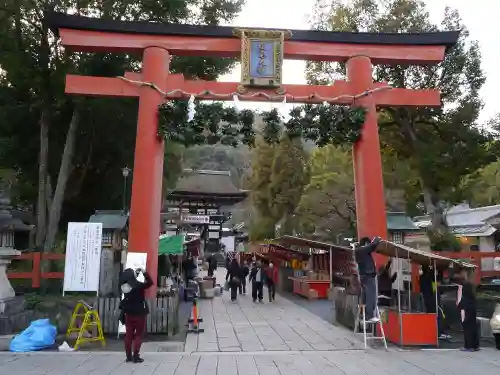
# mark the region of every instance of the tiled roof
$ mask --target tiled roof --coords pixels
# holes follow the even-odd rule
[[[460,226],[477,225],[484,224],[485,221],[491,218],[500,214],[500,205],[496,205],[494,206],[490,206],[478,208],[467,208],[463,206],[459,206],[451,208],[446,214],[446,220],[450,226]]]
[[[473,226],[469,226],[451,227],[450,229],[453,234],[461,235],[478,236],[489,236],[495,232],[497,228],[495,228],[490,225],[486,224],[486,225]]]
[[[486,221],[496,216],[500,215],[500,205],[491,206],[476,208],[470,208],[466,205],[461,204],[452,208],[445,213],[447,222],[450,227],[484,226]],[[431,219],[430,215],[414,217],[415,224],[420,227],[428,227],[431,223]]]
[[[103,229],[122,229],[126,227],[128,220],[128,215],[124,215],[122,211],[111,210],[107,211],[103,210],[99,211],[99,210],[94,213],[90,218],[89,223],[103,223]]]
[[[231,175],[229,171],[192,170],[188,169],[184,171],[184,176],[180,178],[175,188],[170,194],[182,193],[203,194],[226,195],[245,195],[248,193],[235,187],[231,179]]]
[[[419,230],[419,227],[415,225],[411,219],[405,213],[401,212],[387,212],[387,229],[390,231],[402,231]]]

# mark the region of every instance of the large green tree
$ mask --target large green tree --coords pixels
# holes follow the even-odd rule
[[[354,184],[351,151],[330,145],[324,147],[315,149],[312,153],[309,162],[310,181],[306,186],[296,211],[299,219],[300,232],[305,235],[310,235],[314,234],[324,240],[335,240],[337,235],[355,235],[356,211],[354,193]]]
[[[426,211],[433,215],[431,231],[435,236],[446,235],[446,223],[443,213],[443,201],[451,202],[461,197],[457,188],[462,177],[493,160],[493,154],[488,150],[489,137],[476,127],[478,115],[482,106],[479,91],[485,81],[481,66],[481,56],[477,42],[470,40],[468,32],[457,11],[447,8],[441,25],[436,25],[431,22],[423,0],[355,0],[349,3],[333,1],[317,1],[313,23],[314,28],[333,31],[408,32],[420,32],[444,30],[462,30],[457,45],[448,51],[444,62],[435,66],[378,65],[373,68],[375,81],[384,81],[395,87],[415,89],[438,89],[442,94],[443,105],[440,109],[418,108],[388,108],[379,121],[382,143],[384,147],[390,147],[398,158],[408,161],[418,174],[419,183]],[[337,64],[310,62],[307,67],[307,75],[309,83],[329,83],[333,79],[343,76],[345,66]]]
[[[109,209],[121,207],[122,183],[121,168],[127,165],[133,167],[133,156],[137,110],[137,101],[103,98],[74,100],[64,94],[64,77],[67,72],[90,75],[117,76],[128,70],[137,70],[140,64],[133,56],[105,54],[71,54],[61,47],[58,40],[43,22],[44,11],[59,11],[110,19],[217,25],[231,20],[240,10],[244,0],[183,0],[175,1],[139,0],[91,1],[59,0],[6,0],[0,10],[0,108],[2,115],[0,122],[0,167],[11,167],[15,173],[16,202],[28,207],[36,205],[37,223],[37,246],[49,249],[53,246],[61,214],[63,223],[68,220],[85,221],[95,208]],[[231,59],[177,57],[172,60],[171,71],[210,80],[229,71],[235,62]],[[176,170],[167,170],[166,180],[175,179]],[[177,157],[179,153],[166,149],[170,158]]]
[[[256,147],[252,150],[251,169],[247,182],[250,190],[251,205],[256,214],[251,218],[250,229],[250,240],[256,241],[275,237],[277,225],[281,234],[293,234],[295,229],[295,213],[303,193],[304,188],[308,181],[307,154],[304,150],[302,140],[298,138],[293,139],[283,136],[277,144],[268,144],[260,135],[256,140]]]
[[[293,234],[294,230],[294,215],[308,180],[307,161],[307,156],[300,138],[291,139],[284,136],[276,147],[274,158],[272,161],[269,190],[269,194],[271,198],[271,210],[276,222],[280,224],[280,235],[285,234]]]
[[[337,241],[340,236],[356,236],[356,212],[355,191],[352,158],[352,152],[348,148],[329,145],[324,147],[315,149],[312,153],[308,165],[310,176],[309,182],[305,187],[300,203],[296,211],[299,220],[301,232],[306,235],[314,234],[324,240]],[[405,206],[416,202],[412,196],[411,182],[413,175],[406,162],[396,162],[392,156],[384,151],[383,158],[386,203],[387,211],[398,212],[405,210]]]
[[[273,238],[275,234],[275,226],[276,222],[274,219],[272,207],[273,198],[270,194],[270,189],[272,169],[275,152],[275,145],[270,144],[260,137],[256,137],[255,147],[252,151],[250,176],[248,176],[247,185],[250,191],[250,198],[256,214],[252,219],[249,235],[251,240],[259,240],[267,238]]]
[[[500,204],[500,161],[495,161],[463,179],[462,184],[463,190],[467,192],[468,201],[474,206],[487,206]]]

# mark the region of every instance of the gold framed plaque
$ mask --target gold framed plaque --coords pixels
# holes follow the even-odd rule
[[[285,39],[291,37],[291,31],[273,30],[263,30],[235,29],[233,33],[241,38],[241,82],[240,91],[245,91],[246,88],[251,87],[273,88],[280,92],[282,81],[283,51]]]

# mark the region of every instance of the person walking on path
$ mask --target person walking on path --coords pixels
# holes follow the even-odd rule
[[[380,319],[374,315],[377,301],[377,287],[376,283],[377,271],[375,263],[372,254],[376,249],[381,240],[381,237],[375,237],[372,241],[367,237],[363,237],[360,241],[360,245],[354,249],[355,258],[358,268],[360,279],[363,299],[362,302],[365,307],[365,320],[375,322]]]
[[[273,302],[275,299],[276,290],[276,286],[278,279],[278,270],[271,261],[266,270],[266,280],[268,291],[269,298],[269,302]]]
[[[469,276],[467,271],[464,267],[460,272],[459,277],[460,277],[457,295],[457,306],[460,314],[464,336],[464,346],[463,351],[472,352],[480,350],[479,347],[479,335],[477,326],[476,299],[473,286],[469,280]]]
[[[242,277],[239,290],[240,296],[241,294],[246,295],[246,290],[247,278],[250,272],[250,270],[247,261],[244,261],[242,267]]]
[[[242,280],[242,270],[236,258],[233,258],[228,268],[228,280],[231,293],[231,301],[236,301],[239,287],[240,287]]]
[[[147,272],[142,269],[135,270],[128,268],[123,272],[120,284],[124,297],[120,303],[120,309],[122,312],[126,330],[124,344],[125,344],[126,362],[141,363],[145,361],[140,357],[140,350],[142,343],[146,322],[146,317],[149,311],[145,298],[145,290],[153,285],[153,281]],[[144,277],[144,282],[137,281],[137,276],[142,273]]]
[[[217,268],[217,260],[215,255],[213,254],[212,254],[208,257],[207,261],[208,265],[208,275],[209,277],[213,277],[214,275],[214,273]]]
[[[261,304],[263,301],[263,286],[265,279],[265,273],[260,260],[258,260],[255,267],[253,267],[250,273],[250,277],[249,278],[252,283],[252,296],[253,302],[259,301]]]

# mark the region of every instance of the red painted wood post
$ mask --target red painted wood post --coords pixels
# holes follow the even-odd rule
[[[419,265],[414,263],[412,263],[411,266],[411,276],[412,292],[415,293],[420,293],[419,273]]]
[[[158,135],[158,107],[164,100],[163,95],[151,87],[143,85],[140,92],[139,109],[134,161],[129,236],[129,252],[147,253],[147,270],[155,284],[145,292],[149,298],[155,298],[157,289],[158,255],[158,246],[159,236],[158,229],[161,207],[164,153],[164,142]],[[169,72],[170,55],[165,49],[158,47],[149,47],[144,50],[143,59],[142,77],[143,81],[153,83],[162,90],[166,90],[166,83]]]
[[[385,196],[377,118],[376,103],[374,98],[371,94],[356,100],[352,105],[364,107],[367,111],[365,122],[362,129],[361,138],[353,147],[353,161],[355,188],[357,223],[358,240],[364,237],[372,238],[376,236],[386,239],[387,235]],[[353,95],[361,94],[371,89],[373,85],[372,64],[370,57],[359,55],[350,58],[347,62],[347,78],[351,85]],[[388,258],[375,253],[374,258],[379,268]]]
[[[32,287],[35,288],[40,288],[41,286],[41,252],[34,252],[32,255]]]

